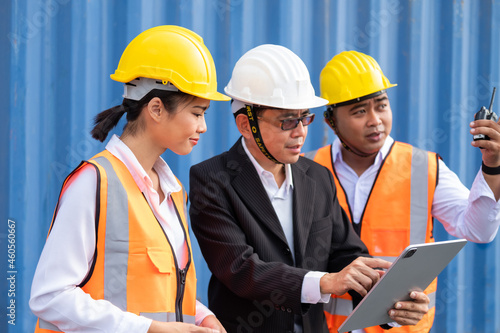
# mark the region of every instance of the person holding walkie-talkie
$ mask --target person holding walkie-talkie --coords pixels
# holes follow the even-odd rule
[[[484,106],[474,115],[474,120],[491,120],[495,122],[499,121],[498,120],[498,116],[492,111],[492,107],[494,100],[496,89],[494,86],[489,108],[487,110]],[[490,139],[486,134],[482,134],[478,133],[480,134],[474,134],[473,137],[474,141],[483,140],[490,140]],[[475,131],[471,131],[471,133],[475,133]],[[480,146],[479,148],[484,149],[484,148]]]
[[[395,86],[384,75],[379,65],[370,55],[348,50],[333,57],[322,70],[320,78],[321,97],[329,101],[324,115],[326,123],[334,130],[337,136],[334,143],[304,155],[327,167],[333,173],[339,200],[357,232],[373,256],[388,259],[397,256],[408,244],[434,242],[433,231],[433,218],[438,219],[450,235],[479,243],[491,242],[496,236],[500,222],[500,145],[500,126],[490,104],[489,110],[483,107],[470,125],[474,137],[473,146],[480,148],[483,156],[482,167],[469,191],[436,153],[428,152],[405,143],[395,141],[390,135],[392,124],[392,114],[387,89]],[[340,325],[352,309],[352,302],[347,295],[331,302],[325,306],[330,332],[337,332],[336,328]],[[435,280],[426,291],[431,300],[430,310],[416,326],[393,327],[391,333],[408,332],[428,332],[433,324],[436,284]],[[382,332],[383,328],[378,326],[364,329],[367,333]]]

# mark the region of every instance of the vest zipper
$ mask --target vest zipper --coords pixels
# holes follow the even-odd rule
[[[178,322],[183,322],[183,316],[182,305],[184,296],[184,292],[186,280],[187,270],[186,268],[182,269],[178,269],[178,291],[176,305],[176,318]]]
[[[176,268],[178,273],[177,290],[178,293],[176,301],[176,313],[177,321],[183,322],[183,308],[182,308],[185,289],[186,279],[187,273],[190,267],[191,263],[191,249],[188,245],[187,226],[184,226],[176,204],[174,200],[172,199],[178,220],[182,228],[184,235],[184,240],[187,246],[187,250],[188,260],[184,268],[180,270],[178,265],[177,260],[175,260]]]
[[[170,245],[175,265],[176,273],[177,287],[177,291],[175,303],[175,310],[176,322],[183,322],[183,312],[182,305],[184,296],[184,292],[186,280],[187,272],[191,261],[189,260],[184,269],[180,269],[177,260],[172,246],[166,234],[163,230],[159,221],[157,220],[166,238],[169,245]],[[184,240],[187,242],[187,239]]]

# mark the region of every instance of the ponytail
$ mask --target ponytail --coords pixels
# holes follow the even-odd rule
[[[136,132],[138,126],[141,126],[134,121],[138,119],[143,107],[153,98],[156,97],[160,98],[167,112],[174,113],[180,103],[186,102],[197,97],[180,91],[166,91],[155,89],[153,89],[138,101],[124,98],[122,104],[103,111],[94,118],[94,127],[90,132],[93,138],[102,142],[105,140],[109,133],[118,123],[125,112],[126,114],[127,123],[123,131],[127,130],[127,133],[132,134]]]
[[[108,134],[118,123],[124,113],[128,112],[127,120],[130,121],[131,115],[132,113],[134,120],[138,115],[137,108],[138,102],[127,99],[124,99],[121,105],[115,106],[100,113],[94,118],[94,127],[91,132],[90,132],[93,138],[102,142],[105,140]]]
[[[91,132],[93,138],[102,142],[105,140],[110,130],[115,127],[125,112],[123,104],[119,105],[111,108],[101,112],[94,119],[94,127]]]

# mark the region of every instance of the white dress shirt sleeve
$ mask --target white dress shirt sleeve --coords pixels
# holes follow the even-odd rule
[[[500,221],[500,204],[496,201],[493,193],[484,178],[482,171],[479,171],[471,187],[470,192],[460,181],[457,175],[448,168],[443,161],[439,160],[439,179],[433,200],[432,215],[440,221],[448,233],[459,238],[464,238],[470,241],[480,243],[485,243],[490,242],[494,239],[499,227]]]
[[[61,199],[57,216],[50,234],[43,249],[33,280],[29,305],[34,314],[40,318],[57,326],[63,332],[147,332],[152,320],[121,310],[106,300],[94,300],[78,286],[86,277],[93,259],[95,248],[95,213],[96,191],[96,172],[92,166],[86,166],[73,177]]]
[[[207,307],[197,300],[196,303],[196,308],[195,323],[198,327],[204,319],[208,316],[210,315],[214,315],[215,316],[213,312],[207,308]]]
[[[304,276],[302,285],[301,294],[301,302],[311,304],[324,303],[328,303],[332,294],[324,294],[320,292],[320,281],[321,277],[328,273],[323,272],[311,271]]]

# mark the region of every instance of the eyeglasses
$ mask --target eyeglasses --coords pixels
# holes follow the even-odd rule
[[[295,129],[298,126],[299,122],[302,122],[303,126],[307,126],[311,124],[313,122],[315,115],[314,113],[310,113],[306,115],[301,117],[284,119],[283,120],[279,120],[280,126],[280,128],[284,131]],[[262,117],[258,117],[258,119],[267,120]],[[268,119],[267,121],[270,122]]]

